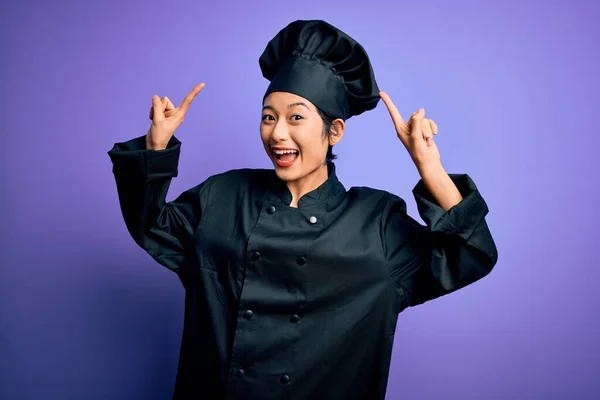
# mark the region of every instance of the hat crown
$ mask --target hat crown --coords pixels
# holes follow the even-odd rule
[[[267,45],[259,60],[263,76],[272,82],[265,96],[274,91],[289,91],[307,98],[324,111],[334,117],[348,118],[374,108],[379,100],[379,91],[368,55],[362,46],[345,32],[322,20],[297,20],[284,27]],[[310,88],[311,82],[319,86],[319,95],[315,88]],[[330,98],[325,97],[328,92]]]

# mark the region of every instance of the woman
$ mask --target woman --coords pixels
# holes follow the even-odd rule
[[[496,248],[485,221],[488,208],[470,177],[445,173],[433,137],[438,129],[421,108],[405,123],[388,96],[379,92],[368,57],[362,47],[349,36],[323,21],[295,21],[280,31],[269,43],[259,60],[263,74],[270,82],[263,103],[260,134],[267,154],[275,165],[273,170],[238,169],[213,176],[166,204],[165,198],[171,179],[176,176],[181,143],[173,135],[203,84],[198,85],[177,108],[165,97],[153,96],[152,123],[147,135],[114,146],[110,153],[124,221],[134,240],[159,263],[177,273],[185,289],[185,321],[175,393],[175,399],[384,399],[397,317],[400,311],[460,289],[490,273],[497,260]],[[405,201],[391,193],[368,188],[345,188],[337,178],[331,149],[342,139],[347,119],[374,108],[381,97],[389,110],[397,132],[422,177],[413,192],[425,227],[407,215]]]

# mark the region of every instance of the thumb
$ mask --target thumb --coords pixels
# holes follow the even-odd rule
[[[164,111],[165,107],[162,102],[160,98],[156,95],[152,95],[152,107],[153,115],[152,117],[153,121],[159,121],[164,119],[165,117]]]
[[[425,112],[424,108],[420,108],[412,117],[411,129],[410,134],[413,138],[420,138],[422,134],[421,127],[422,122],[425,116]]]

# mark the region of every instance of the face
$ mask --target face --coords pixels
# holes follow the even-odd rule
[[[341,120],[336,120],[332,129],[333,134],[327,136],[324,131],[324,122],[311,102],[304,98],[287,92],[272,92],[265,99],[261,119],[260,130],[261,138],[266,152],[272,161],[279,178],[285,181],[296,181],[309,176],[322,168],[326,168],[325,161],[329,144],[333,145],[341,139],[340,126]]]

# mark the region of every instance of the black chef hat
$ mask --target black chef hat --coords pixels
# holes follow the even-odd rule
[[[264,96],[276,91],[290,92],[307,99],[331,117],[346,119],[375,108],[380,98],[378,88],[370,61],[363,47],[348,35],[326,22],[319,20],[299,20],[291,23],[283,29],[269,42],[260,58],[259,63],[263,76],[271,82]]]

